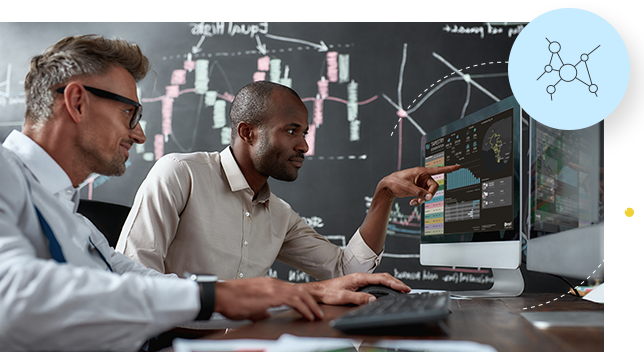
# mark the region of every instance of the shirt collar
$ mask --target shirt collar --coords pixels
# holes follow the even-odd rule
[[[13,130],[3,143],[4,147],[14,152],[39,183],[53,194],[67,190],[76,191],[73,186],[69,177],[56,161],[43,149],[35,142],[30,138],[17,130]],[[74,198],[70,193],[70,198]]]
[[[254,196],[254,193],[248,184],[232,153],[231,148],[227,147],[220,153],[222,166],[230,187],[233,192],[244,190],[248,190],[249,193]],[[268,201],[270,197],[270,188],[267,182],[258,193],[257,199],[256,201],[260,203],[264,203]]]

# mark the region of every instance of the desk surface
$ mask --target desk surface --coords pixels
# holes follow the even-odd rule
[[[570,311],[603,311],[604,306],[565,294],[541,294],[525,294],[520,297],[510,298],[480,298],[468,300],[452,300],[452,312],[446,321],[451,332],[450,336],[440,335],[403,337],[408,339],[467,340],[490,345],[496,348],[499,352],[532,351],[604,351],[604,329],[591,327],[537,329],[521,316],[521,312]],[[353,309],[352,307],[322,305],[325,317],[322,321],[309,322],[302,319],[299,313],[292,311],[281,313],[269,319],[231,331],[224,335],[220,332],[204,336],[208,339],[228,339],[241,338],[264,339],[276,339],[284,333],[300,336],[319,337],[347,337],[373,341],[384,338],[393,339],[402,338],[398,336],[380,336],[346,335],[330,327],[328,322]]]

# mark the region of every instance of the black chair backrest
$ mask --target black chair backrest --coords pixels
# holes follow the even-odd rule
[[[93,200],[81,199],[78,209],[78,213],[82,214],[92,222],[106,237],[111,247],[116,247],[122,228],[129,213],[130,207],[117,204],[103,202]]]

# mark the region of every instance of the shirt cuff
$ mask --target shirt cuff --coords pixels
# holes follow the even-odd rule
[[[371,264],[368,270],[370,272],[372,271],[379,265],[381,260],[384,253],[384,249],[377,255],[364,241],[359,229],[357,229],[353,236],[347,245],[345,249],[345,254],[349,254],[351,256],[362,266]]]

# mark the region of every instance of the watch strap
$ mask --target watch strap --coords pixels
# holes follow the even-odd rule
[[[209,320],[214,311],[215,303],[215,282],[198,282],[200,289],[200,299],[201,307],[200,311],[195,320]]]

